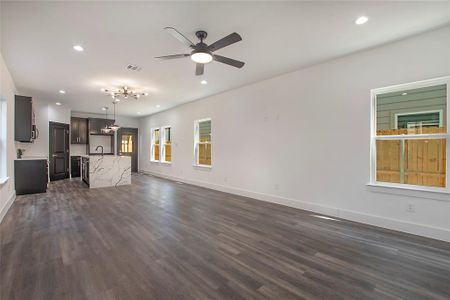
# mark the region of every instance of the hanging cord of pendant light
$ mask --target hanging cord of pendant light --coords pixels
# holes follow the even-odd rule
[[[120,126],[116,124],[116,115],[115,111],[116,103],[114,100],[112,103],[114,106],[114,124],[111,126],[110,127],[111,130],[116,131],[121,128],[120,127]]]
[[[109,108],[107,107],[102,108],[105,110],[105,119],[106,123],[105,127],[100,130],[104,133],[108,133],[112,130],[111,129],[108,125],[108,110]]]

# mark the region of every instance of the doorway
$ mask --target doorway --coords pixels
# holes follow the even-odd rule
[[[131,156],[131,172],[138,172],[138,128],[120,128],[117,132],[117,151],[118,155]]]
[[[58,123],[54,122],[49,122],[49,161],[50,177],[50,181],[53,181],[62,179],[69,178],[69,124]]]

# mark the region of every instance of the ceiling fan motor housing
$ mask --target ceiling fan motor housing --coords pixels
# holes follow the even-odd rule
[[[205,31],[199,30],[201,31],[198,31],[197,30],[196,35],[201,41],[202,43],[205,38],[206,40],[207,35],[207,32]]]

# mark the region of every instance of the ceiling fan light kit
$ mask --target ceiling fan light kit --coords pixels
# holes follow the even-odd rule
[[[156,60],[167,60],[180,58],[184,58],[190,56],[191,60],[196,63],[195,75],[199,76],[204,74],[204,65],[213,61],[213,60],[222,63],[238,68],[242,68],[245,63],[241,61],[236,60],[226,57],[214,54],[214,52],[218,50],[242,40],[241,36],[235,32],[221,39],[210,45],[203,42],[207,35],[207,31],[197,31],[196,35],[200,42],[195,44],[176,29],[172,27],[165,27],[164,29],[181,42],[191,49],[193,49],[190,54],[178,54],[155,57]]]

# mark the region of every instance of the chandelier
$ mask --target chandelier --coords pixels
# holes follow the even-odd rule
[[[137,100],[142,96],[148,96],[148,93],[144,92],[139,92],[126,86],[120,88],[111,90],[109,89],[101,89],[101,91],[111,96],[116,102],[120,101],[119,97],[126,99],[131,98],[133,98]]]

